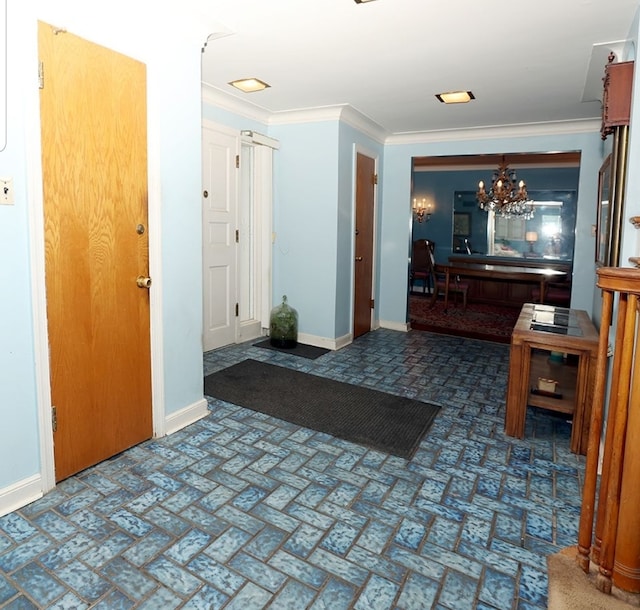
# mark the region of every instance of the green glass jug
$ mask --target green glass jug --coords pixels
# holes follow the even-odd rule
[[[275,347],[286,348],[292,348],[297,345],[298,323],[298,315],[296,310],[287,304],[287,297],[285,294],[282,299],[282,303],[271,310],[270,317],[270,344]]]

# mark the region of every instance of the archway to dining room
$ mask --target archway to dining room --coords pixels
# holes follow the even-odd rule
[[[558,153],[525,153],[424,157],[413,157],[411,197],[412,221],[411,245],[427,240],[432,249],[437,271],[444,273],[449,265],[463,266],[461,273],[471,265],[506,266],[507,278],[451,274],[448,308],[441,287],[437,298],[433,298],[434,283],[415,280],[413,256],[408,279],[409,317],[412,328],[486,339],[507,343],[521,307],[523,303],[547,298],[551,295],[546,288],[541,299],[537,269],[559,269],[557,291],[550,302],[569,307],[571,296],[578,184],[580,167],[580,152],[569,151]],[[481,209],[477,196],[480,181],[489,190],[501,164],[507,165],[509,173],[514,172],[514,183],[525,180],[531,214],[509,216]],[[456,278],[465,284],[467,304],[464,308],[458,291],[452,292]],[[531,269],[531,281],[520,273],[524,269]]]

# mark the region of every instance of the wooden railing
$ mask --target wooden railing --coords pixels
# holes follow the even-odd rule
[[[640,368],[640,327],[639,323],[640,269],[604,267],[597,270],[598,280],[597,284],[602,290],[602,311],[594,393],[579,532],[577,561],[583,570],[588,573],[591,561],[598,566],[597,588],[606,593],[611,593],[612,584],[628,592],[640,592],[640,487]],[[602,446],[602,468],[598,493],[598,468],[605,411],[607,384],[609,334],[615,304],[617,308],[613,361],[610,378],[604,442]]]

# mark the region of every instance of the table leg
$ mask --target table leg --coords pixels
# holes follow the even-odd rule
[[[445,293],[444,310],[446,313],[448,306],[449,289],[450,281],[450,273],[448,268],[447,267],[445,274]]]
[[[524,372],[526,355],[525,354],[525,349],[521,343],[516,343],[512,341],[510,350],[509,369],[506,402],[505,431],[507,435],[523,439],[527,405],[528,386],[529,382],[525,377]]]

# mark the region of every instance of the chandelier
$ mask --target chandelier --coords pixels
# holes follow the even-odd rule
[[[505,218],[516,217],[527,219],[532,218],[534,213],[533,201],[528,198],[525,181],[521,180],[516,185],[517,179],[515,170],[510,170],[503,155],[502,160],[493,176],[490,190],[486,192],[484,182],[480,181],[476,195],[480,208],[488,212],[492,211]]]

